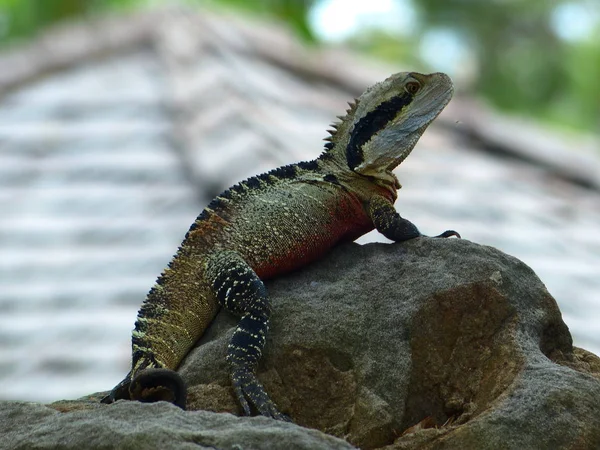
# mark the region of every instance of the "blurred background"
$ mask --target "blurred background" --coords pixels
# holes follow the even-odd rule
[[[452,227],[469,240],[496,247],[519,258],[533,268],[557,300],[577,345],[600,354],[600,4],[595,0],[512,1],[416,0],[194,0],[0,0],[0,382],[0,399],[50,401],[110,389],[128,372],[131,330],[140,304],[198,213],[214,195],[239,180],[282,164],[315,158],[321,151],[327,127],[365,87],[399,70],[444,71],[454,78],[457,96],[396,173],[404,187],[396,207],[429,235]],[[359,242],[386,240],[373,232]]]

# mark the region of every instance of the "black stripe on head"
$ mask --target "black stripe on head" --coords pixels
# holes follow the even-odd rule
[[[392,98],[382,103],[375,109],[367,114],[357,122],[353,129],[346,151],[346,155],[348,166],[353,170],[363,162],[364,158],[362,147],[366,143],[372,138],[372,136],[385,127],[390,121],[394,119],[403,108],[412,102],[413,96],[406,92],[404,92],[400,95]]]

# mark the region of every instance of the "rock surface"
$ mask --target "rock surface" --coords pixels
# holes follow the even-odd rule
[[[553,298],[528,266],[500,251],[464,240],[423,238],[400,244],[345,245],[335,250],[330,256],[308,268],[266,284],[273,303],[272,325],[259,377],[281,410],[290,415],[296,424],[343,438],[359,448],[413,449],[600,448],[600,416],[595,412],[600,401],[600,359],[591,353],[572,347],[572,339]],[[274,443],[284,448],[350,448],[345,442],[313,430],[260,418],[242,418],[203,411],[183,412],[170,405],[121,402],[111,405],[101,405],[89,400],[56,403],[50,408],[37,404],[5,403],[0,406],[0,433],[10,438],[3,440],[5,448],[80,448],[149,448],[180,448],[206,446],[225,448],[272,448]],[[241,413],[230,388],[224,354],[237,320],[223,311],[179,369],[189,385],[188,408],[194,410]]]
[[[339,436],[362,448],[375,448],[395,442],[396,448],[411,448],[418,443],[435,448],[566,448],[579,442],[585,448],[600,447],[600,416],[592,412],[600,400],[600,381],[589,373],[600,374],[600,359],[584,351],[573,352],[571,337],[554,299],[531,269],[522,262],[495,249],[456,239],[420,239],[401,244],[346,245],[334,251],[332,255],[307,269],[266,284],[273,301],[272,325],[260,377],[273,399],[297,424]],[[191,386],[190,407],[239,413],[230,391],[224,356],[236,319],[222,312],[201,343],[184,362],[180,370]],[[408,429],[423,421],[430,428],[419,431]],[[223,398],[220,409],[214,403],[217,390]]]
[[[352,449],[351,445],[341,440],[317,431],[261,417],[240,418],[227,414],[216,414],[204,411],[186,412],[168,403],[143,404],[135,402],[120,402],[109,407],[95,407],[87,405],[91,410],[78,410],[62,413],[39,404],[22,402],[18,403],[2,402],[0,406],[0,449],[121,449],[132,450],[167,449],[268,449],[275,442],[283,448],[296,450],[329,449]]]

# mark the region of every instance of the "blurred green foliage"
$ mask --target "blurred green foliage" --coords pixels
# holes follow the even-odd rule
[[[55,23],[71,19],[80,19],[109,10],[132,7],[143,2],[139,0],[0,0],[0,41],[4,44],[16,40],[31,37],[41,30]]]
[[[0,41],[6,43],[17,39],[34,35],[39,31],[52,24],[70,19],[79,19],[86,18],[109,11],[128,10],[139,7],[174,4],[176,2],[149,0],[0,0]],[[290,25],[302,36],[307,40],[314,40],[307,19],[307,12],[315,0],[258,0],[254,1],[242,0],[179,0],[178,4],[199,5],[204,5],[233,8],[280,19]]]
[[[559,37],[551,25],[552,15],[560,5],[578,3],[597,9],[600,4],[597,0],[489,0],[414,0],[410,3],[417,13],[417,23],[411,34],[365,29],[349,39],[347,44],[359,50],[393,61],[420,68],[436,70],[435,64],[429,64],[420,57],[419,44],[431,30],[449,30],[457,35],[470,51],[473,77],[472,91],[484,97],[499,108],[526,115],[532,115],[565,127],[600,131],[600,30],[598,26],[588,39],[571,41]],[[82,19],[104,12],[162,3],[149,0],[0,0],[0,41],[7,42],[29,37],[49,25],[68,19]],[[308,42],[315,42],[316,38],[308,20],[310,9],[320,0],[182,0],[188,4],[198,4],[238,9],[285,22]]]
[[[314,41],[314,36],[308,22],[308,12],[316,0],[216,0],[198,0],[198,3],[211,3],[217,6],[227,6],[236,8],[256,14],[278,19],[288,24],[302,37],[308,41]]]
[[[500,108],[543,118],[566,127],[582,128],[600,132],[600,26],[596,22],[596,28],[586,40],[570,41],[560,37],[552,26],[552,17],[560,6],[577,4],[583,8],[600,15],[600,3],[595,0],[535,0],[489,1],[483,2],[476,0],[421,0],[414,3],[420,14],[424,25],[422,31],[434,27],[447,27],[460,33],[473,53],[476,61],[474,90]],[[572,27],[584,26],[573,22]]]

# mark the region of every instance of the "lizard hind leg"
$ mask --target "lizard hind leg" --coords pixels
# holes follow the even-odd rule
[[[223,251],[212,255],[207,262],[207,276],[211,281],[215,295],[221,306],[241,318],[227,348],[227,360],[230,366],[230,373],[235,393],[246,415],[251,415],[250,405],[254,406],[261,415],[279,420],[290,421],[288,417],[280,412],[268,395],[255,374],[266,340],[271,309],[264,284],[252,269],[236,251]]]

